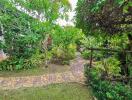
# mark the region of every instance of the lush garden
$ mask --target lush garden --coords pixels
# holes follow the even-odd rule
[[[74,21],[75,26],[61,26],[57,23],[59,19],[68,20],[68,12],[72,9],[70,4],[68,0],[4,0],[0,0],[0,51],[3,51],[6,55],[6,59],[0,60],[0,77],[7,77],[11,76],[15,77],[26,76],[41,75],[49,73],[55,73],[69,71],[70,61],[76,58],[76,53],[80,52],[83,59],[89,60],[90,63],[84,65],[84,74],[86,78],[86,85],[90,85],[93,91],[94,96],[99,100],[132,100],[132,4],[131,0],[78,0],[76,10],[75,23]],[[29,99],[35,92],[36,96],[31,99],[37,100],[37,98],[49,100],[53,99],[58,100],[62,100],[63,97],[66,100],[90,100],[92,94],[89,94],[89,88],[74,84],[65,85],[61,84],[62,85],[52,85],[47,87],[41,88],[34,88],[24,89],[9,91],[4,91],[0,92],[0,98],[12,100],[18,100],[19,97],[24,97],[24,100]],[[53,67],[56,70],[52,71]],[[13,95],[17,93],[19,95]]]
[[[132,44],[132,2],[129,0],[78,0],[77,8],[76,9],[77,13],[76,18],[76,25],[79,29],[80,27],[86,35],[87,37],[82,42],[84,45],[84,49],[82,53],[82,56],[86,59],[90,59],[90,64],[86,64],[85,67],[85,75],[88,79],[87,84],[90,84],[96,97],[100,100],[131,100],[132,98],[132,80],[131,82],[132,76]]]
[[[49,60],[55,62],[57,62],[63,64],[68,64],[69,60],[74,58],[77,46],[78,41],[83,37],[83,34],[81,30],[73,27],[71,26],[62,27],[57,24],[56,25],[56,20],[61,17],[65,18],[66,17],[65,13],[70,7],[69,2],[68,4],[67,0],[60,2],[55,1],[55,3],[49,3],[52,1],[42,1],[43,5],[40,6],[41,2],[37,3],[33,3],[38,1],[37,0],[32,3],[31,4],[28,0],[26,3],[21,1],[22,2],[13,1],[15,2],[9,2],[5,0],[2,0],[0,4],[1,4],[1,14],[0,21],[3,31],[2,33],[4,37],[4,41],[2,41],[0,46],[4,51],[7,55],[9,57],[5,61],[1,62],[0,70],[7,70],[11,71],[16,70],[30,69],[30,68],[38,66],[42,64],[47,64]],[[18,10],[15,6],[15,3],[25,7],[30,13],[30,10],[37,10],[37,11],[45,14],[46,18],[45,17],[46,22],[41,22],[39,18],[34,18],[23,12]],[[61,5],[64,10],[60,16],[59,12],[60,7]],[[51,14],[53,15],[48,15],[52,13],[50,12],[55,12]],[[46,7],[45,9],[42,7]]]

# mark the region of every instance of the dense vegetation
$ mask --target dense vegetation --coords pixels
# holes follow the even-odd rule
[[[87,78],[87,84],[90,84],[96,97],[100,100],[132,100],[132,36],[132,4],[131,0],[78,0],[75,19],[76,19],[76,27],[70,26],[61,26],[57,24],[58,19],[63,19],[67,20],[68,18],[67,12],[71,10],[71,6],[68,0],[0,0],[0,51],[2,50],[7,55],[7,59],[0,62],[0,71],[21,71],[37,67],[43,65],[47,67],[49,63],[65,64],[69,64],[70,60],[76,57],[76,52],[80,51],[84,59],[90,59],[90,64],[85,64],[85,75]],[[4,39],[2,40],[2,36]]]
[[[4,35],[4,42],[1,42],[0,46],[8,56],[9,56],[7,60],[1,62],[0,66],[0,70],[15,70],[33,68],[31,67],[39,66],[39,64],[46,63],[50,60],[50,61],[54,60],[59,62],[63,64],[67,63],[68,65],[69,60],[75,57],[76,47],[76,43],[83,35],[83,34],[79,29],[72,27],[62,27],[56,24],[57,19],[60,18],[65,18],[66,14],[66,13],[70,7],[70,6],[67,0],[65,0],[61,2],[55,1],[43,0],[39,2],[37,0],[33,2],[28,1],[28,0],[24,2],[20,0],[12,1],[13,2],[6,0],[1,0],[0,3],[0,19],[1,27],[5,30],[1,33]],[[27,9],[28,13],[34,10],[35,10],[39,13],[39,17],[35,18],[32,17],[34,16],[30,16],[24,12],[18,10],[16,4],[20,6],[19,7]],[[45,21],[40,21],[40,18],[41,14],[44,14]],[[62,14],[58,14],[60,9],[63,9]]]
[[[93,52],[94,61],[96,61],[96,63],[90,69],[91,65],[87,65],[86,70],[86,77],[88,77],[89,82],[93,89],[96,96],[99,100],[130,100],[132,99],[131,92],[131,76],[132,56],[132,52],[126,52],[132,50],[132,31],[131,33],[132,25],[132,2],[129,0],[79,0],[77,5],[76,12],[77,10],[76,21],[76,26],[79,28],[83,29],[83,31],[87,36],[87,38],[82,43],[85,47],[84,51],[82,52],[82,56],[87,59],[91,57],[91,52],[87,49],[90,48],[99,48],[99,50]]]

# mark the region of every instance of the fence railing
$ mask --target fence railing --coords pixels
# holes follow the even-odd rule
[[[118,50],[106,48],[87,48],[87,50],[90,50],[90,54],[89,67],[92,68],[94,59],[93,54],[96,50],[98,52],[99,51],[103,52],[102,51],[107,53],[111,52],[112,53],[120,53],[121,52],[126,53],[126,57],[128,52],[128,54],[132,54],[132,51],[126,50]],[[114,78],[105,77],[105,80],[114,81],[121,81],[128,80],[132,80],[132,76],[123,76]],[[129,64],[132,64],[132,58],[131,61],[130,60]]]
[[[93,52],[95,51],[99,51],[112,52],[121,52],[121,50],[117,50],[108,48],[86,48],[86,49],[91,51],[90,55],[91,53],[90,58],[90,63],[89,61],[90,67],[92,67],[93,57]],[[132,53],[132,51],[126,50],[122,50],[122,52],[127,53]]]

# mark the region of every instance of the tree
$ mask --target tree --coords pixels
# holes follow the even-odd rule
[[[67,13],[70,9],[70,5],[68,1],[69,0],[60,0],[62,1],[56,0],[0,0],[0,23],[3,27],[3,33],[5,41],[4,43],[0,42],[0,49],[3,49],[5,53],[9,55],[8,59],[7,59],[0,63],[0,70],[16,70],[30,68],[36,65],[37,67],[40,63],[45,62],[52,58],[52,52],[54,47],[59,48],[58,44],[62,50],[65,57],[66,58],[68,58],[67,54],[71,56],[75,54],[76,49],[76,45],[75,43],[78,38],[82,36],[81,35],[76,35],[77,34],[82,32],[81,31],[75,28],[70,28],[62,27],[56,24],[57,19],[62,18],[67,18]],[[30,11],[32,13],[36,12],[34,15],[37,13],[39,16],[43,15],[45,19],[45,21],[40,21],[40,19],[38,18],[34,18],[34,16],[30,15]],[[48,44],[47,41],[49,42],[49,37],[52,38],[52,46],[50,42],[50,51],[47,47]],[[24,10],[22,9],[18,9],[20,8],[24,8]],[[65,38],[58,37],[61,36]],[[75,35],[75,37],[72,35]],[[71,39],[70,41],[68,40]]]
[[[86,31],[99,28],[104,31],[108,33],[109,34],[115,34],[120,33],[131,32],[132,24],[132,2],[129,0],[79,0],[77,10],[77,17],[76,15],[77,22],[77,27],[81,28],[85,28]],[[92,26],[91,27],[93,28],[86,28],[88,27]],[[83,22],[83,24],[85,25],[81,26]]]
[[[11,1],[15,4],[17,4],[22,7],[26,8],[29,12],[34,10],[35,12],[36,10],[39,16],[43,14],[46,21],[54,22],[59,18],[67,18],[67,14],[66,11],[67,13],[70,9],[70,4],[68,0],[13,0]]]
[[[126,60],[126,53],[124,53],[124,49],[128,50],[132,50],[132,31],[131,33],[132,27],[132,4],[131,0],[79,0],[77,5],[76,12],[77,10],[76,21],[76,25],[78,28],[82,28],[85,33],[85,34],[90,35],[96,35],[96,36],[100,35],[105,34],[104,41],[105,39],[107,40],[103,43],[108,43],[108,40],[110,40],[110,38],[105,38],[108,37],[112,37],[112,38],[118,35],[118,38],[123,40],[125,34],[126,36],[127,34],[127,40],[128,44],[125,44],[125,47],[121,46],[121,52],[117,55],[119,55],[119,59],[122,65],[122,75],[124,75],[129,76],[129,72],[128,67]],[[126,41],[122,41],[120,42],[124,42]],[[132,58],[132,54],[130,54],[131,56]]]
[[[89,84],[89,82],[93,89],[93,93],[94,93],[98,100],[129,100],[132,98],[130,93],[131,89],[130,86],[131,82],[130,80],[131,78],[130,73],[131,69],[132,53],[126,54],[125,50],[132,50],[132,4],[131,0],[78,0],[77,8],[76,9],[77,13],[76,18],[76,25],[77,27],[82,29],[88,37],[88,40],[91,36],[94,37],[96,41],[99,37],[103,38],[103,43],[109,43],[108,48],[113,49],[120,51],[117,53],[115,53],[104,59],[102,59],[93,66],[95,67],[90,68],[89,65],[86,65],[85,73],[88,80],[88,84]],[[95,41],[91,44],[95,46],[98,43],[94,43]],[[130,90],[126,88],[126,87],[130,87]],[[109,77],[108,79],[103,77]],[[109,51],[105,52],[108,53]],[[114,75],[117,74],[118,72],[118,75]],[[128,57],[129,54],[129,58]]]

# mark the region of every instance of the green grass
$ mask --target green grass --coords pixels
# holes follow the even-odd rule
[[[70,70],[70,67],[67,65],[59,65],[51,64],[47,67],[49,68],[43,67],[45,66],[41,67],[37,67],[30,69],[26,70],[14,71],[0,71],[0,77],[12,77],[27,76],[40,75],[50,73],[55,73],[59,72],[57,73],[64,72]]]
[[[91,95],[92,95],[91,91],[88,87],[78,84],[73,83],[67,84],[69,83],[65,84],[67,83],[63,84],[55,84],[44,87],[28,88],[24,89],[12,90],[0,91],[0,100],[93,100]]]

